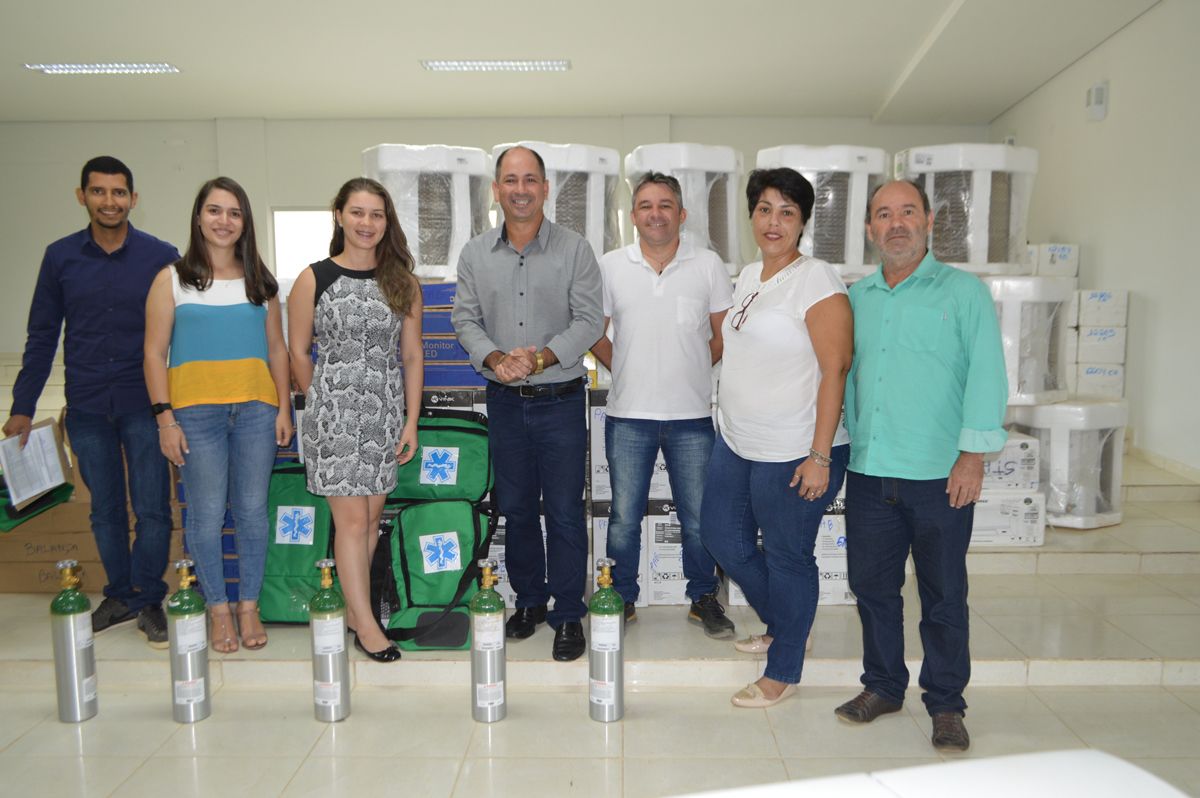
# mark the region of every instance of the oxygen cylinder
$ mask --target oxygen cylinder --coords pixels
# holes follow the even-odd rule
[[[482,572],[480,580],[481,588],[471,600],[469,606],[472,624],[471,666],[472,684],[471,708],[474,720],[486,723],[502,720],[506,715],[506,684],[505,604],[493,587],[499,579],[494,573],[499,563],[492,559],[481,559],[477,563]]]
[[[192,587],[197,578],[191,572],[193,560],[183,559],[175,562],[174,566],[179,576],[179,590],[169,597],[167,603],[168,626],[171,669],[173,718],[179,723],[193,723],[207,718],[211,713],[206,606],[204,599]]]
[[[56,564],[60,574],[61,592],[56,595],[50,606],[59,720],[66,723],[82,722],[93,717],[98,710],[96,671],[90,600],[79,590],[80,582],[78,562],[74,560],[63,560]]]
[[[336,563],[331,559],[323,559],[316,562],[316,567],[321,569],[321,588],[309,601],[312,653],[314,713],[317,720],[327,722],[341,721],[350,715],[350,676],[346,638],[345,605],[342,595],[333,585],[332,569]]]
[[[624,602],[612,586],[611,570],[616,562],[608,557],[596,561],[598,589],[594,593],[589,603],[590,632],[589,637],[589,713],[592,720],[610,722],[622,719],[624,707],[623,694],[624,687],[623,662]]]

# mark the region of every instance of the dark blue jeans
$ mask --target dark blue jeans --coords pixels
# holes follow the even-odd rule
[[[168,464],[160,449],[156,422],[149,409],[120,415],[110,415],[81,412],[68,408],[65,423],[82,478],[92,495],[90,521],[108,581],[103,590],[104,596],[118,599],[132,610],[162,603],[168,587],[162,578],[166,569],[170,543],[171,523],[169,502],[170,484]],[[130,545],[127,505],[131,502],[136,518],[134,543]],[[128,495],[126,487],[126,469],[128,473]]]
[[[613,570],[614,588],[628,604],[637,601],[639,590],[637,575],[641,543],[641,524],[647,509],[650,485],[657,454],[661,447],[667,467],[671,490],[682,532],[683,570],[687,580],[686,595],[692,602],[717,590],[715,561],[700,539],[700,510],[704,484],[715,435],[711,417],[665,421],[607,416],[605,424],[605,445],[612,489],[611,515],[605,553],[617,562]]]
[[[585,483],[587,437],[584,387],[558,397],[523,398],[492,383],[487,388],[489,440],[495,471],[495,499],[506,521],[506,565],[518,608],[542,606],[555,599],[546,619],[552,627],[582,619],[587,610],[583,599],[587,578],[588,541],[583,495]],[[544,509],[547,536],[544,548],[539,515],[539,501]]]
[[[741,587],[750,605],[767,626],[766,633],[772,637],[764,676],[791,685],[799,682],[804,662],[805,646],[815,614],[819,591],[819,577],[814,554],[815,539],[825,510],[840,490],[849,456],[849,445],[835,446],[831,453],[830,482],[824,496],[814,502],[803,499],[789,483],[803,458],[787,462],[759,462],[741,458],[718,436],[713,450],[703,500],[701,516],[701,538],[724,571]],[[763,551],[757,548],[757,532],[762,531]]]
[[[951,507],[946,492],[947,479],[919,480],[874,477],[848,471],[846,500],[848,573],[850,589],[855,593],[863,632],[864,670],[862,681],[867,690],[902,703],[910,677],[904,661],[903,601],[900,592],[905,580],[905,564],[911,548],[921,606],[920,634],[925,654],[919,678],[928,714],[966,711],[962,693],[970,678],[966,556],[972,529],[974,504],[957,510]]]

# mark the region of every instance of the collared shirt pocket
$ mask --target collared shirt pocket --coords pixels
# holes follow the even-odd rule
[[[706,304],[701,300],[691,297],[676,297],[676,308],[677,312],[676,321],[678,325],[690,329],[698,329],[705,323],[708,315]]]
[[[949,326],[950,318],[948,312],[938,308],[918,306],[908,306],[902,313],[898,340],[901,345],[913,351],[934,351],[938,349],[945,329]]]

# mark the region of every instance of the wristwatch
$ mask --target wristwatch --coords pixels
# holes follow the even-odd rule
[[[150,405],[153,416],[157,416],[168,410],[172,410],[172,407],[170,403],[154,403]]]

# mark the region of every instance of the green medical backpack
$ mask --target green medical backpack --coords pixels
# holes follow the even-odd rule
[[[309,622],[309,600],[320,587],[320,573],[315,566],[316,561],[332,556],[332,518],[326,498],[307,492],[304,464],[288,463],[275,466],[270,480],[268,518],[274,530],[269,537],[263,583],[259,599],[260,615],[264,622]]]
[[[410,461],[397,469],[397,486],[389,496],[389,500],[408,502],[424,500],[462,499],[471,502],[483,502],[491,488],[493,479],[489,452],[486,416],[476,412],[441,409],[424,409],[418,423],[419,452]]]

